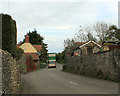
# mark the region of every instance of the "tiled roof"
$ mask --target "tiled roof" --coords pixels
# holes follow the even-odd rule
[[[33,47],[31,43],[25,43],[21,45],[20,48],[22,48],[24,51],[24,53],[37,53],[37,52],[36,48]]]
[[[119,49],[120,51],[120,45],[108,45],[110,50]]]
[[[42,48],[42,45],[33,45],[34,49],[35,48],[39,53]],[[18,48],[22,45],[19,44],[17,44],[17,48]]]
[[[89,43],[93,43],[99,47],[102,48],[100,47],[102,46],[97,43],[93,41],[88,41],[88,42],[80,46],[80,48],[89,44]]]
[[[82,45],[88,42],[90,41],[88,41],[86,42],[75,42],[75,44]],[[101,45],[100,41],[99,43],[98,41],[97,44]]]
[[[75,42],[75,44],[77,44],[81,45],[87,43],[85,42]]]
[[[34,49],[35,47],[37,51],[40,52],[41,48],[42,50],[42,45],[33,45],[34,47]]]
[[[35,53],[26,53],[24,54],[28,54],[32,56],[33,60],[39,60],[39,55],[38,55]]]

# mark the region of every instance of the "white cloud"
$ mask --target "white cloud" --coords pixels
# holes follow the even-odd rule
[[[68,25],[64,25],[60,26],[49,26],[46,28],[53,29],[70,29],[75,27],[76,26]],[[45,25],[44,27],[46,27]]]
[[[79,26],[81,25],[83,26],[87,24],[92,24],[98,21],[106,21],[104,22],[109,23],[116,24],[117,26],[118,20],[117,22],[118,15],[117,17],[118,12],[117,8],[118,2],[120,0],[49,0],[49,3],[48,0],[6,0],[0,0],[0,11],[6,13],[8,13],[16,20],[17,24],[18,41],[23,40],[24,36],[30,29],[31,32],[35,28],[37,29],[38,33],[45,37],[45,42],[47,42],[49,46],[49,50],[52,51],[54,47],[54,51],[61,51],[63,48],[63,40],[67,38],[67,37],[72,38],[77,31],[79,30]]]
[[[31,0],[0,0],[0,2],[9,2],[7,1],[12,2],[118,2],[120,0],[86,0],[88,1],[82,0],[33,0],[35,1]]]

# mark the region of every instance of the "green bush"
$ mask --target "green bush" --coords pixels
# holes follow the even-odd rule
[[[99,69],[97,73],[98,78],[103,78],[103,73],[101,69]]]
[[[46,63],[40,63],[40,68],[44,68],[48,66],[47,65]]]
[[[56,60],[58,63],[65,64],[65,50],[56,54]]]
[[[10,53],[12,53],[10,54],[14,57],[16,56],[17,44],[16,46],[17,42],[17,33],[16,22],[14,21],[10,15],[4,14],[0,14],[2,17],[2,49],[8,51]]]
[[[19,47],[16,51],[16,55],[15,56],[16,60],[18,60],[23,56],[21,55],[25,52],[20,48]]]
[[[66,64],[64,64],[63,67],[63,72],[66,68]]]

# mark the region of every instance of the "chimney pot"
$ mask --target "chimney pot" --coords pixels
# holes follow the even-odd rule
[[[25,38],[25,43],[29,43],[29,35],[26,35]]]

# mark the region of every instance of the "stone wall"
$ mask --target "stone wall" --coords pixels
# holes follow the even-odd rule
[[[26,56],[27,55],[23,54],[20,59],[21,60],[17,61],[17,65],[21,66],[20,67],[19,71],[20,70],[21,71],[19,72],[23,74],[27,72],[26,67]]]
[[[0,51],[0,96],[1,96],[2,92],[2,53]]]
[[[113,81],[118,81],[118,71],[120,70],[118,70],[120,67],[120,50],[116,50],[114,51],[110,51],[102,53],[87,55],[82,56],[78,57],[74,57],[68,56],[66,58],[66,71],[68,71],[83,75],[87,75],[89,76],[101,78],[106,79],[115,80]]]
[[[19,71],[19,67],[21,66],[17,65],[16,61],[12,56],[11,54],[6,51],[4,51],[0,49],[0,54],[2,54],[2,89],[5,94],[20,94],[20,90],[21,92],[20,87],[20,82],[21,76]]]

